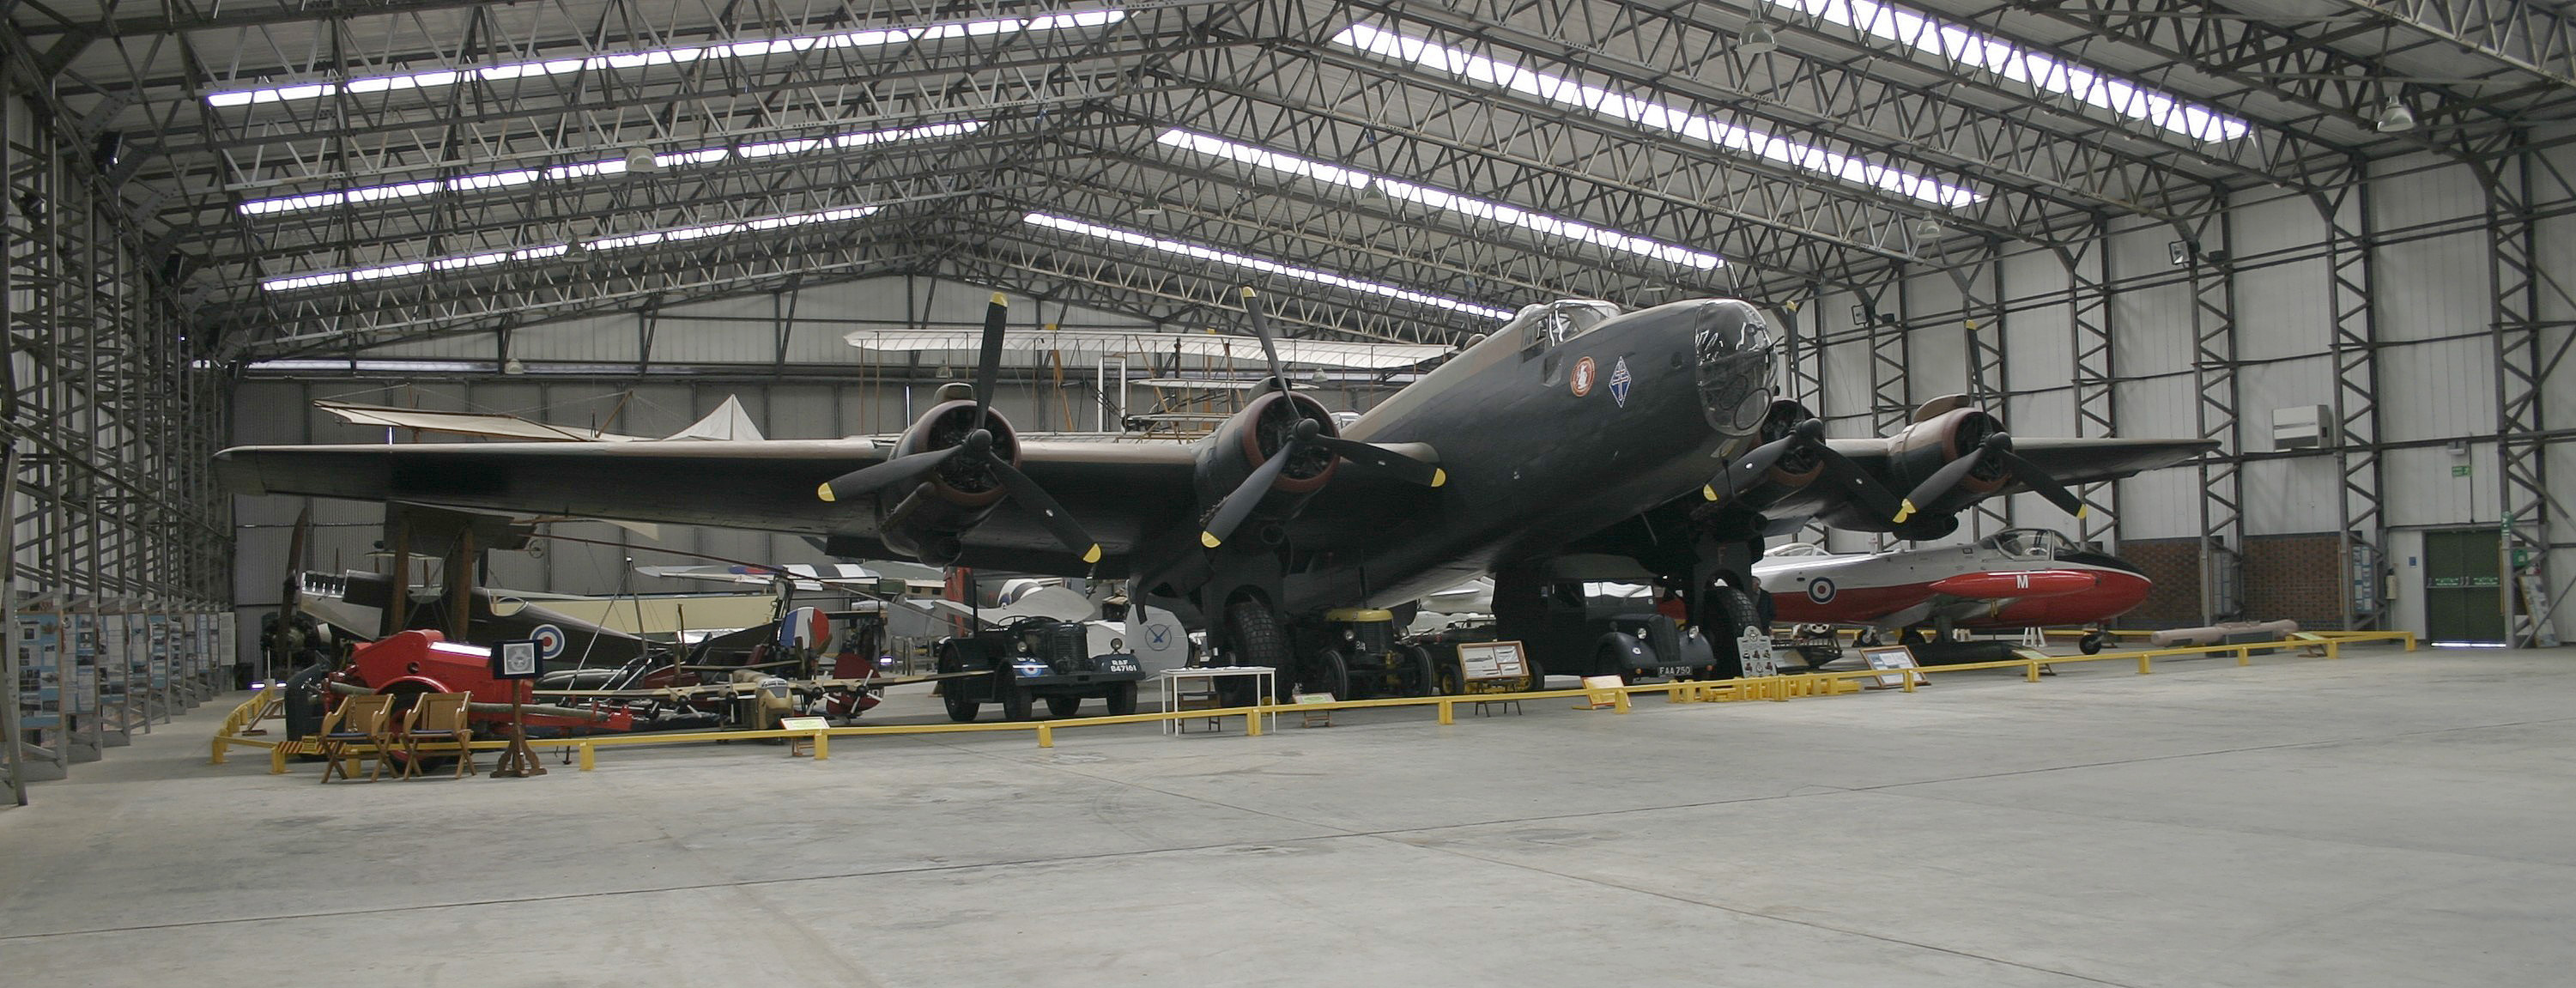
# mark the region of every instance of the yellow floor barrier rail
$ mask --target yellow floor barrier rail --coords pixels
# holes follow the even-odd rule
[[[225,717],[212,739],[209,765],[225,765],[228,746],[238,744],[267,747],[274,744],[268,740],[249,738],[259,722],[273,715],[284,694],[283,683],[255,688],[249,696]]]
[[[1039,748],[1053,748],[1056,731],[1185,719],[1241,716],[1247,718],[1246,736],[1261,736],[1260,717],[1271,713],[1432,706],[1441,725],[1454,725],[1457,704],[1579,697],[1578,708],[1630,712],[1633,693],[1650,690],[1664,692],[1668,702],[1730,702],[1857,694],[1867,685],[1893,685],[1909,693],[1930,674],[2016,668],[2035,683],[2046,665],[2077,662],[2137,661],[2139,674],[2150,674],[2154,659],[2234,653],[2244,665],[2255,651],[2318,646],[2336,658],[2342,645],[2394,641],[2413,652],[2417,637],[2407,632],[2315,632],[2274,641],[2079,655],[2051,655],[2030,651],[2008,660],[1928,666],[1902,670],[1865,669],[1811,672],[1744,679],[1621,684],[1613,677],[1589,677],[1582,688],[1503,693],[1279,704],[1020,722],[843,726],[819,728],[589,735],[532,740],[529,744],[578,761],[582,771],[594,770],[599,747],[796,739],[810,743],[814,760],[828,760],[834,737],[1030,732]],[[224,764],[228,746],[268,748],[272,774],[284,774],[292,754],[312,752],[312,743],[296,739],[246,736],[282,696],[281,687],[272,686],[255,693],[229,714],[212,741],[211,764]],[[500,750],[508,741],[486,740],[471,743],[477,750]]]

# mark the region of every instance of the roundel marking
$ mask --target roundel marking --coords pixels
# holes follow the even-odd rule
[[[540,657],[550,659],[556,657],[563,651],[566,640],[564,632],[552,624],[541,624],[532,630],[530,638],[536,642]]]
[[[1830,578],[1819,578],[1812,581],[1807,588],[1806,593],[1810,600],[1818,604],[1830,602],[1836,596],[1836,586]]]
[[[1571,393],[1578,398],[1588,396],[1594,386],[1596,375],[1596,366],[1593,358],[1587,356],[1579,359],[1573,367],[1569,375]]]

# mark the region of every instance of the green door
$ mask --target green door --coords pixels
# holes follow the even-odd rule
[[[2502,642],[2506,634],[2499,583],[2499,534],[2492,528],[2425,532],[2424,563],[2427,637],[2434,641]]]

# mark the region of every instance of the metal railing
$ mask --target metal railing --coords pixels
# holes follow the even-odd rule
[[[1169,721],[1244,717],[1247,737],[1263,736],[1260,716],[1314,711],[1435,706],[1439,725],[1454,725],[1457,705],[1582,697],[1586,702],[1577,708],[1630,712],[1633,694],[1660,692],[1671,702],[1783,701],[1801,697],[1855,694],[1871,683],[1911,691],[1931,674],[2022,668],[2028,681],[2038,682],[2044,666],[2085,662],[2136,661],[2139,675],[2150,674],[2157,658],[2236,656],[2239,665],[2250,665],[2254,653],[2301,648],[2330,659],[2340,659],[2343,645],[2401,641],[2406,651],[2417,650],[2416,636],[2410,632],[2302,632],[2283,640],[2066,656],[2034,653],[2008,660],[1905,668],[1808,672],[1767,677],[1598,686],[1505,693],[1257,705],[1024,722],[850,726],[815,728],[598,735],[531,740],[529,744],[577,761],[582,772],[595,769],[598,748],[766,740],[809,742],[816,760],[828,760],[833,737],[1032,732],[1039,748],[1053,748],[1057,731]],[[265,747],[271,754],[271,774],[285,774],[289,755],[313,750],[309,741],[241,736],[272,706],[265,696],[277,687],[255,693],[230,715],[214,739],[211,764],[224,764],[227,746]],[[476,750],[500,750],[509,744],[504,739],[473,741]]]

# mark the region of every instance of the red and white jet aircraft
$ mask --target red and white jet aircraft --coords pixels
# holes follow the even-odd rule
[[[2139,605],[2153,585],[2137,566],[2109,555],[2085,550],[2057,532],[2044,529],[2009,529],[1973,544],[1870,554],[1832,554],[1815,545],[1797,543],[1771,550],[1752,569],[1773,597],[1778,621],[1862,625],[1901,631],[1928,624],[1938,629],[2006,630],[2057,625],[2100,625]],[[2085,653],[2098,651],[2104,638],[2097,633],[2082,640]]]

